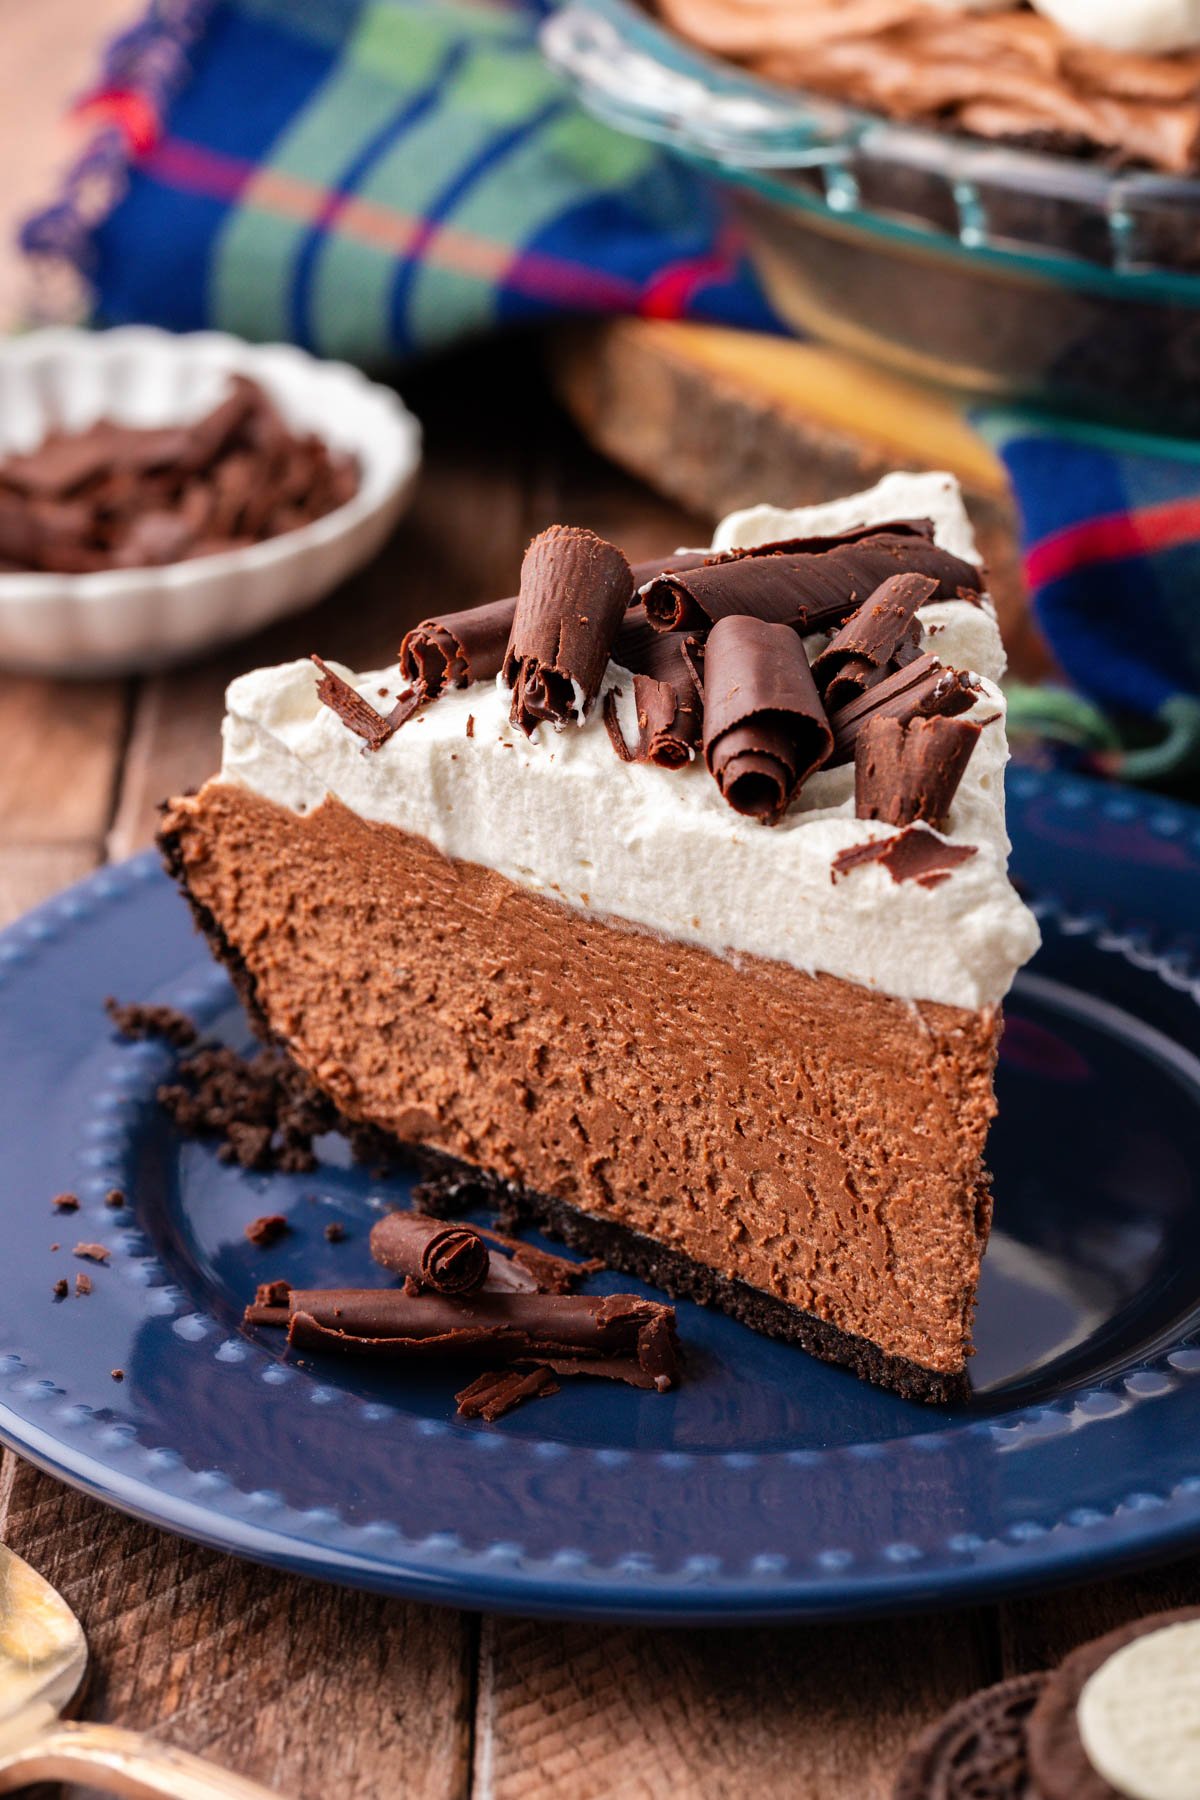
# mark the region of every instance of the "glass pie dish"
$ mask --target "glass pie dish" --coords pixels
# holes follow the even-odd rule
[[[1200,179],[1116,169],[1101,160],[1048,154],[902,124],[817,97],[781,88],[690,47],[630,0],[568,0],[543,26],[543,48],[591,111],[619,129],[663,142],[722,179],[747,232],[750,251],[772,304],[792,329],[913,374],[1003,402],[1030,403],[1161,432],[1200,431]]]

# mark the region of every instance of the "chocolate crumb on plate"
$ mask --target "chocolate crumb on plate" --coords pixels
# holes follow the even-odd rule
[[[111,996],[104,1001],[105,1010],[114,1026],[122,1035],[131,1040],[159,1038],[176,1048],[186,1048],[195,1042],[198,1035],[194,1022],[183,1013],[170,1006],[133,1003],[119,1003]]]
[[[68,1192],[63,1192],[54,1197],[52,1204],[53,1209],[59,1212],[73,1212],[78,1210],[80,1205],[79,1199],[75,1194]]]
[[[325,1224],[323,1234],[326,1240],[331,1243],[341,1243],[346,1237],[346,1228],[339,1222],[333,1221]]]
[[[122,1382],[125,1377],[124,1370],[119,1368],[114,1368],[111,1372],[111,1379],[115,1382]]]
[[[107,1264],[111,1255],[110,1249],[102,1244],[96,1243],[81,1242],[74,1246],[72,1254],[77,1257],[100,1264]]]
[[[105,1194],[104,1205],[111,1210],[120,1210],[125,1206],[126,1198],[122,1190],[113,1187]]]
[[[718,621],[706,641],[704,660],[704,755],[724,798],[736,811],[776,825],[808,776],[829,756],[834,741],[800,637],[790,627],[750,616],[731,616]]]
[[[1025,1724],[1048,1679],[1042,1672],[1016,1676],[966,1698],[926,1729],[908,1751],[896,1780],[892,1800],[1041,1800],[1031,1785]]]
[[[867,863],[877,863],[886,868],[895,883],[913,879],[920,887],[931,888],[949,878],[953,869],[977,853],[977,846],[949,844],[923,825],[914,824],[894,834],[849,847],[837,853],[831,865],[831,878],[834,882]]]
[[[244,1229],[246,1238],[257,1247],[265,1248],[273,1245],[289,1232],[290,1227],[286,1218],[280,1214],[271,1214],[258,1217],[246,1225]]]
[[[91,1277],[83,1272],[78,1272],[75,1278],[75,1292],[78,1297],[85,1297],[93,1293],[93,1283]]]
[[[66,1278],[60,1278],[54,1283],[53,1290],[53,1296],[56,1301],[62,1300],[68,1297],[69,1289],[69,1284]]]

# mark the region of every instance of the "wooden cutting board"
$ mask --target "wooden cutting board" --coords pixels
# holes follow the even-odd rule
[[[965,420],[959,400],[822,346],[700,325],[626,319],[567,328],[552,342],[551,367],[557,392],[591,443],[667,496],[715,518],[736,507],[762,502],[793,506],[829,499],[871,485],[892,468],[947,469],[959,478],[975,525],[1014,673],[1029,681],[1045,676],[1051,664],[1029,614],[1017,546],[1016,519],[1003,465],[990,446]]]

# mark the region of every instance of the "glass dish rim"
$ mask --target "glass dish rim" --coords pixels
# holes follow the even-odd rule
[[[633,0],[563,0],[553,5],[541,28],[542,49],[592,113],[619,130],[669,145],[724,179],[751,186],[784,205],[897,241],[1131,300],[1200,302],[1200,274],[1130,255],[1131,207],[1156,202],[1193,207],[1200,219],[1200,178],[1140,170],[1117,170],[1095,160],[1012,147],[905,123],[767,81],[688,43]],[[991,240],[972,214],[976,187],[982,183],[993,194],[1008,192],[1106,215],[1114,253],[1111,265],[1018,239]],[[849,158],[864,151],[939,172],[958,205],[959,231],[862,204],[845,167]],[[784,183],[785,174],[808,169],[826,173],[826,196]]]

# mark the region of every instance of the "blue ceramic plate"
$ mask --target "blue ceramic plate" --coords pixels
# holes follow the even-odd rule
[[[380,1186],[333,1142],[316,1177],[258,1176],[220,1165],[210,1146],[176,1140],[153,1100],[171,1059],[161,1045],[118,1042],[100,1012],[104,995],[173,1002],[234,1042],[247,1036],[227,983],[193,934],[184,908],[149,855],[93,877],[0,937],[0,1176],[5,1204],[3,1305],[0,1309],[0,1435],[35,1462],[118,1507],[226,1550],[320,1576],[468,1607],[684,1621],[824,1616],[955,1602],[1096,1572],[1200,1542],[1200,813],[1090,785],[1018,772],[1010,780],[1016,870],[1041,914],[1047,943],[1012,998],[999,1078],[1001,1113],[992,1144],[998,1219],[981,1286],[972,1406],[940,1413],[905,1403],[692,1305],[679,1307],[690,1379],[668,1398],[582,1382],[493,1426],[453,1423],[452,1374],[379,1370],[341,1359],[300,1370],[283,1359],[277,1338],[240,1330],[241,1306],[260,1278],[346,1285],[374,1280],[366,1233],[379,1210],[404,1197],[404,1179]],[[89,1299],[52,1300],[80,1238],[112,1246]],[[242,1227],[266,1210],[286,1212],[294,1233],[269,1252],[251,1247]],[[78,1215],[55,1215],[50,1197],[67,1188],[82,1198]],[[103,1205],[113,1185],[131,1196],[123,1214]],[[330,1245],[322,1228],[336,1219],[348,1237]]]

